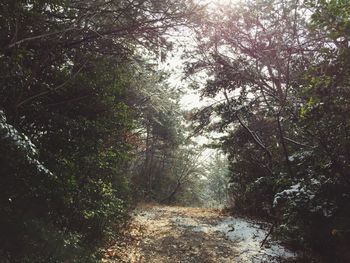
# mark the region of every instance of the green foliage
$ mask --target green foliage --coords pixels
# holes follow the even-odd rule
[[[128,199],[128,184],[122,184],[126,179],[125,167],[129,146],[122,136],[131,129],[128,108],[120,100],[123,94],[114,86],[115,75],[106,76],[107,69],[114,70],[110,63],[97,63],[96,68],[92,71],[81,72],[76,83],[72,82],[70,88],[60,90],[54,95],[42,98],[39,105],[31,108],[22,121],[21,126],[26,133],[31,135],[40,152],[40,159],[51,172],[43,173],[28,168],[33,157],[29,155],[22,162],[19,149],[14,148],[13,154],[1,156],[3,177],[1,185],[5,187],[2,192],[6,205],[2,206],[2,218],[7,221],[1,223],[2,235],[2,257],[13,262],[61,262],[67,260],[78,262],[92,262],[92,255],[101,242],[113,237],[116,232],[118,223],[122,223],[125,218],[126,209],[124,200]],[[1,153],[7,153],[12,145],[22,144],[21,140],[14,141],[16,138],[25,135],[16,135],[11,145],[5,144],[3,136]],[[46,171],[43,165],[36,161],[38,167]],[[84,100],[73,99],[83,94]],[[41,107],[49,104],[55,104],[51,107]],[[92,77],[93,81],[87,79],[88,74]],[[28,141],[30,148],[32,143]]]
[[[350,106],[349,75],[349,1],[309,1],[305,2],[269,0],[265,1],[247,1],[220,9],[219,13],[209,13],[208,21],[198,31],[201,42],[196,53],[201,59],[189,65],[189,73],[204,69],[210,77],[202,90],[202,95],[215,98],[219,102],[194,115],[198,126],[227,133],[222,139],[222,146],[229,158],[231,195],[233,211],[271,219],[277,226],[275,235],[298,248],[315,252],[328,262],[348,262],[350,258],[348,251],[349,241],[349,201],[350,183],[348,179],[350,164],[349,110]]]
[[[138,131],[138,142],[136,152],[137,155],[133,163],[132,179],[134,188],[138,189],[135,195],[138,199],[145,200],[151,200],[166,203],[176,203],[189,204],[197,198],[195,191],[191,188],[195,183],[194,179],[198,173],[196,155],[198,154],[193,148],[190,142],[185,137],[187,130],[183,123],[184,121],[180,107],[178,103],[179,92],[169,87],[165,82],[160,80],[164,77],[158,73],[149,72],[147,78],[153,80],[147,83],[157,83],[146,89],[143,88],[140,93],[134,95],[138,100],[145,101],[137,109],[136,113],[141,117],[135,125],[135,130]]]
[[[98,262],[101,256],[101,246],[111,241],[127,220],[127,209],[131,201],[130,165],[135,147],[130,139],[138,122],[142,122],[143,116],[138,115],[143,102],[134,100],[136,92],[149,90],[156,83],[145,77],[136,78],[141,68],[149,66],[139,57],[145,50],[149,52],[167,49],[170,45],[161,37],[165,31],[185,21],[194,8],[190,1],[111,1],[5,0],[0,3],[0,190],[0,262]],[[160,113],[152,111],[149,117],[167,123],[173,119],[168,111]],[[156,128],[160,136],[171,143],[172,132],[160,126]],[[142,69],[142,73],[146,76],[151,70]]]
[[[204,173],[206,177],[203,183],[205,187],[203,191],[205,193],[203,197],[203,201],[204,205],[217,207],[223,206],[229,203],[228,198],[229,198],[228,194],[229,186],[229,178],[230,172],[228,168],[228,162],[226,157],[220,153],[216,153],[210,160],[206,160],[205,167],[205,173]]]

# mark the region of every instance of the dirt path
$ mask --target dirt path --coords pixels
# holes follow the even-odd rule
[[[256,239],[265,237],[258,232],[264,231],[254,225],[253,227],[241,219],[239,220],[225,216],[220,216],[218,211],[200,208],[171,207],[165,206],[144,206],[135,211],[134,218],[128,233],[123,241],[109,248],[106,253],[106,257],[102,262],[111,263],[119,262],[127,263],[175,263],[179,262],[184,263],[202,263],[217,262],[221,263],[232,262],[279,262],[280,255],[271,253],[275,251],[280,252],[285,250],[278,245],[271,251],[271,246],[265,250],[259,248],[259,241],[255,242]],[[251,237],[247,236],[251,232],[253,233]],[[290,257],[287,253],[284,257]]]

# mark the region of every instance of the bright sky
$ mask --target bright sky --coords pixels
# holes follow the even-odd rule
[[[183,72],[184,70],[184,59],[180,58],[184,55],[183,48],[179,48],[177,51],[167,58],[167,61],[160,67],[166,70],[169,70],[173,72],[169,80],[170,85],[178,88],[185,93],[184,94],[180,102],[181,106],[184,110],[190,110],[212,104],[216,100],[205,98],[201,99],[199,92],[188,88],[188,82],[183,80],[184,76]],[[194,46],[196,44],[192,33],[187,29],[180,33],[178,31],[173,38],[176,43],[177,41],[179,45],[185,44],[187,50]],[[215,9],[217,5],[224,5],[236,3],[240,0],[196,0],[201,4],[206,5],[211,8]],[[204,85],[205,81],[205,74],[201,80]]]
[[[189,86],[190,81],[185,79],[184,71],[185,61],[182,57],[184,54],[184,47],[175,48],[176,52],[168,56],[167,60],[159,66],[162,69],[171,72],[169,80],[169,84],[184,93],[180,101],[180,105],[183,110],[188,111],[205,106],[209,105],[215,102],[215,99],[201,98],[198,90],[192,90]],[[176,32],[174,36],[171,37],[174,42],[181,46],[181,44],[185,46],[187,50],[196,45],[195,41],[193,37],[193,33],[186,29],[181,32]],[[196,0],[202,4],[208,4],[210,8],[214,8],[218,4],[229,4],[240,0]],[[216,150],[207,148],[202,154],[201,161],[206,162],[217,152]],[[200,135],[195,137],[195,141],[201,145],[208,144],[211,140],[204,136]],[[200,76],[200,81],[203,85],[206,80],[206,75],[204,74]],[[222,136],[222,134],[214,133],[209,136],[215,138]]]
[[[180,102],[182,109],[186,110],[190,110],[204,106],[210,104],[210,100],[206,99],[201,99],[199,92],[194,90],[189,87],[191,80],[189,79],[185,79],[184,68],[185,70],[185,59],[181,57],[184,55],[184,48],[178,46],[172,54],[168,56],[167,60],[162,64],[160,66],[161,69],[172,72],[171,73],[168,81],[171,86],[177,88],[184,94]],[[194,49],[195,42],[192,33],[185,30],[179,34],[181,35],[172,37],[174,42],[178,44],[178,45],[185,44],[187,50],[191,48],[192,45]],[[206,76],[204,74],[201,81],[204,85]]]
[[[220,4],[230,4],[238,1],[236,0],[198,0],[199,3],[210,4],[215,4],[213,5]]]

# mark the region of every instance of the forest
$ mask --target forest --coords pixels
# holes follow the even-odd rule
[[[261,245],[268,239],[277,240],[299,255],[295,258],[280,262],[350,262],[350,1],[343,0],[1,0],[0,5],[0,263],[73,263],[124,262],[120,260],[104,261],[106,247],[116,244],[130,232],[132,215],[140,203],[164,206],[203,207],[220,215],[220,209],[228,214],[268,222],[269,230]],[[207,262],[200,259],[196,261],[127,261],[129,262]],[[215,259],[209,262],[225,262]]]

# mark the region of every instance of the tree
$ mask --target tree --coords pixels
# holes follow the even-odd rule
[[[296,246],[313,249],[327,259],[336,258],[340,262],[346,262],[348,257],[343,248],[348,241],[346,220],[348,216],[347,195],[349,184],[347,179],[349,138],[347,134],[348,122],[346,118],[348,111],[348,25],[348,4],[342,1],[312,1],[305,3],[294,1],[246,1],[234,7],[227,6],[209,14],[208,19],[197,32],[199,45],[188,68],[189,74],[204,70],[209,74],[206,83],[201,90],[203,96],[214,98],[218,101],[193,115],[198,127],[227,133],[222,139],[222,147],[227,152],[230,164],[232,192],[236,210],[251,215],[270,218],[277,225],[275,233]],[[339,237],[331,233],[332,229],[341,229]]]
[[[133,145],[131,138],[137,117],[134,113],[138,109],[132,102],[131,90],[145,82],[141,79],[133,79],[138,73],[138,65],[144,65],[144,53],[168,49],[171,45],[164,39],[164,33],[171,28],[185,23],[196,7],[189,1],[107,1],[8,0],[0,2],[0,85],[1,133],[0,141],[1,155],[1,191],[0,262],[99,262],[101,245],[111,241],[125,221],[127,206],[130,201],[130,188],[129,167]],[[28,145],[23,148],[18,142]],[[25,151],[31,151],[27,157]]]
[[[228,195],[229,191],[229,175],[228,162],[226,156],[222,155],[222,153],[216,153],[211,160],[210,160],[205,164],[206,176],[206,190],[207,200],[211,200],[211,202],[206,201],[209,205],[224,206],[229,204],[229,199]]]
[[[200,159],[202,154],[202,150],[195,145],[190,139],[186,139],[180,146],[176,151],[173,157],[171,169],[169,174],[172,176],[169,178],[171,181],[165,189],[166,196],[161,201],[165,203],[178,203],[188,205],[202,205],[203,201],[201,198],[202,186],[200,181],[204,174],[204,170],[200,162]]]

